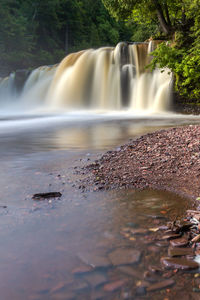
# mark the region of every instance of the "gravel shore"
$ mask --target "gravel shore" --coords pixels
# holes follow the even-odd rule
[[[87,184],[94,185],[94,190],[120,188],[147,189],[145,188],[168,190],[190,198],[195,199],[200,195],[200,125],[190,125],[182,127],[163,130],[142,136],[138,139],[130,142],[113,151],[108,151],[98,160],[86,167],[84,171],[87,175]]]

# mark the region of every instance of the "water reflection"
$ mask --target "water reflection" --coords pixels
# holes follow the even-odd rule
[[[119,145],[125,142],[129,139],[163,128],[191,123],[197,123],[199,122],[198,118],[187,119],[174,117],[161,119],[157,118],[120,120],[88,121],[81,121],[69,123],[63,120],[54,122],[53,118],[47,121],[42,122],[36,119],[34,125],[29,121],[25,124],[19,125],[17,120],[16,126],[0,126],[0,138],[1,140],[0,155],[3,160],[5,156],[17,156],[35,152],[55,150],[68,150],[72,149],[77,151],[82,150],[106,150]]]

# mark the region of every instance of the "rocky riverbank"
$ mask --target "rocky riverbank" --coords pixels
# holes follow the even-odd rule
[[[92,186],[94,190],[120,188],[147,189],[145,188],[168,190],[190,198],[195,200],[200,194],[200,126],[198,125],[190,125],[182,127],[163,130],[143,136],[136,140],[131,141],[115,150],[107,152],[98,160],[86,167],[83,171],[87,176],[86,184]]]

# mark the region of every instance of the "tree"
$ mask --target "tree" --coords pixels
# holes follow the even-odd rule
[[[185,19],[186,9],[186,5],[188,0],[181,0],[183,1],[177,0],[102,0],[105,6],[111,14],[113,16],[117,19],[129,19],[131,18],[137,22],[143,23],[155,23],[159,24],[161,29],[163,33],[168,34],[174,31],[177,26],[185,26],[186,18]]]

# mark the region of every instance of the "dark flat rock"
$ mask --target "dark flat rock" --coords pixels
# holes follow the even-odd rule
[[[116,266],[123,265],[127,265],[137,263],[140,261],[141,256],[141,252],[137,250],[133,249],[125,248],[120,248],[115,250],[109,254],[109,258],[113,265]]]
[[[151,292],[167,288],[175,284],[175,281],[171,279],[167,279],[169,280],[160,281],[162,282],[155,283],[146,288],[147,292]]]
[[[185,259],[186,258],[174,258],[164,257],[160,259],[163,266],[167,269],[174,269],[187,270],[191,270],[199,268],[199,264],[197,262]]]
[[[190,255],[194,255],[194,250],[192,248],[188,248],[174,247],[169,247],[168,250],[168,254],[170,257],[183,256]]]
[[[50,192],[46,193],[42,193],[34,194],[32,197],[33,200],[38,200],[38,201],[46,199],[55,198],[59,198],[63,195],[59,192]]]
[[[188,239],[185,237],[180,237],[182,238],[175,239],[170,241],[170,245],[173,247],[183,247],[188,245]]]

